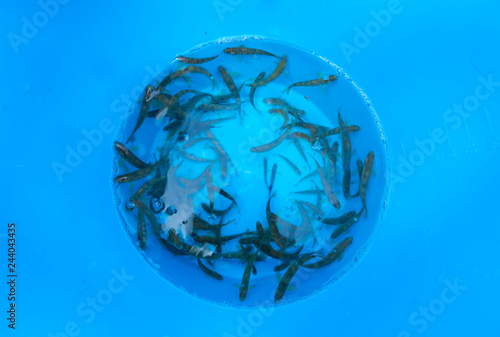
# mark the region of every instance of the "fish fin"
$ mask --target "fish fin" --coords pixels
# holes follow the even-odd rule
[[[240,55],[238,55],[237,54],[236,59],[240,64],[242,61],[242,59]]]
[[[293,285],[289,285],[287,289],[287,291],[293,291],[297,289],[297,286]]]
[[[341,253],[337,259],[338,262],[339,260],[339,262],[343,259],[344,255],[344,253]]]
[[[285,88],[282,92],[282,93],[286,93],[286,95],[288,95],[291,88],[289,87]]]
[[[327,89],[327,85],[322,85],[320,88],[320,92],[322,93]]]

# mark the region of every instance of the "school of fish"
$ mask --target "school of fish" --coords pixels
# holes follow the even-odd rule
[[[267,97],[261,100],[261,106],[269,107],[267,113],[280,117],[284,121],[271,142],[251,147],[250,152],[262,155],[264,171],[261,180],[266,186],[266,207],[262,211],[261,221],[257,221],[254,227],[238,234],[228,230],[238,222],[228,216],[244,195],[235,197],[214,182],[214,174],[220,181],[239,169],[212,131],[233,119],[242,118],[242,106],[247,98],[256,114],[256,92],[282,76],[288,65],[288,57],[253,48],[235,46],[222,50],[218,55],[202,58],[178,56],[176,60],[183,66],[178,70],[170,73],[154,85],[147,86],[139,103],[137,121],[125,142],[114,142],[120,171],[113,181],[117,184],[131,184],[127,211],[137,213],[137,241],[140,248],[146,250],[153,236],[165,250],[177,257],[190,258],[209,277],[219,281],[225,279],[217,270],[217,262],[223,259],[240,261],[244,266],[238,296],[244,302],[251,289],[252,276],[258,275],[259,264],[269,259],[276,260],[275,272],[280,274],[274,298],[276,303],[282,301],[294,277],[301,268],[314,269],[324,268],[340,261],[354,240],[349,231],[367,212],[367,192],[375,158],[373,150],[353,162],[354,152],[350,137],[362,129],[356,125],[347,125],[340,108],[336,113],[337,126],[333,128],[307,122],[307,112],[291,105],[286,99],[289,92],[298,88],[335,85],[337,75],[308,79],[287,85],[282,97]],[[276,64],[274,70],[257,72],[254,77],[239,82],[221,63],[216,68],[219,73],[210,72],[202,66],[223,57],[250,57],[268,58]],[[288,167],[296,174],[298,187],[291,197],[302,220],[299,224],[291,223],[273,207],[279,197],[276,189],[278,166]],[[149,118],[161,123],[165,141],[154,157],[146,158],[132,151],[142,127]],[[226,94],[193,90],[189,84],[191,76],[225,89]],[[270,155],[286,144],[291,144],[308,167],[292,161],[285,151]],[[182,168],[192,163],[204,167],[195,178],[180,175]],[[318,247],[316,235],[319,229],[331,232],[329,246]],[[343,201],[360,199],[360,209],[345,210]],[[189,88],[172,93],[169,88],[180,81],[185,81]],[[191,150],[201,144],[205,145],[203,153]],[[319,154],[316,158],[306,151],[311,148]],[[329,208],[342,212],[333,218]],[[357,172],[351,176],[351,166],[354,162]],[[207,196],[203,202],[196,201],[199,195]]]

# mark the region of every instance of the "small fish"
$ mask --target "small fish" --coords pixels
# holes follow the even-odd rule
[[[159,176],[161,177],[156,177],[151,180],[148,181],[135,192],[131,198],[140,199],[141,199],[146,192],[147,191],[153,186],[154,186],[158,183],[166,183],[166,176]]]
[[[364,207],[353,217],[352,217],[346,222],[340,226],[335,229],[331,236],[332,239],[335,239],[341,235],[349,228],[355,223],[358,221],[362,214],[365,208]]]
[[[163,79],[158,86],[154,94],[155,95],[160,93],[164,90],[166,86],[176,79],[184,76],[190,73],[199,73],[209,77],[212,81],[215,86],[214,76],[211,73],[204,69],[198,66],[189,66],[187,67],[179,70],[175,72],[170,74]]]
[[[328,130],[321,134],[321,137],[327,137],[332,135],[339,134],[341,131],[339,127],[338,127]],[[359,126],[353,125],[348,125],[350,126],[346,126],[346,131],[350,133],[358,131],[361,129]]]
[[[332,249],[327,255],[317,262],[309,264],[303,264],[302,266],[306,268],[313,269],[317,269],[322,268],[334,262],[335,260],[340,259],[347,248],[353,241],[353,237],[348,237],[341,242]]]
[[[281,115],[284,119],[283,125],[279,128],[282,129],[284,129],[288,122],[288,113],[282,109],[271,109],[270,108],[269,113],[276,113]]]
[[[178,147],[177,150],[183,157],[189,160],[199,162],[211,162],[214,160],[207,158],[203,158],[196,156],[193,154],[189,153],[181,148],[182,147]]]
[[[208,137],[197,137],[199,138],[195,138],[186,143],[182,146],[184,150],[185,149],[186,149],[193,146],[197,143],[201,141],[206,141],[211,139]]]
[[[254,98],[255,92],[257,88],[258,87],[252,87],[250,90],[249,94],[249,98],[252,106],[257,110],[254,104]],[[255,83],[260,81],[264,78],[265,74],[265,72],[261,72],[257,77],[254,82]]]
[[[115,149],[120,155],[123,158],[132,165],[140,169],[147,168],[148,164],[142,161],[123,144],[117,141],[114,142]]]
[[[338,76],[333,75],[329,75],[327,79],[321,78],[313,80],[298,82],[291,85],[286,89],[287,93],[288,93],[291,88],[297,86],[316,86],[328,84],[336,80]]]
[[[228,207],[227,208],[222,210],[218,210],[211,208],[210,207],[208,204],[204,203],[202,203],[202,207],[207,213],[211,215],[222,216],[229,212],[234,205],[234,203],[233,203]]]
[[[374,159],[374,155],[373,151],[370,151],[367,156],[365,160],[364,166],[362,171],[360,183],[360,195],[362,203],[365,209],[366,209],[366,200],[365,202],[367,184],[370,177],[371,172],[373,165]]]
[[[298,168],[292,161],[285,157],[279,154],[277,155],[289,164],[288,165],[299,175],[302,175],[301,171]]]
[[[358,173],[359,179],[359,185],[358,192],[354,195],[350,196],[353,198],[359,196],[360,194],[361,187],[362,175],[364,165],[362,160],[358,159],[356,161],[356,165]]]
[[[218,244],[227,242],[239,237],[243,234],[241,232],[240,234],[236,234],[224,236],[197,236],[193,237],[194,241],[202,243],[213,244],[215,245]],[[220,224],[217,228],[221,228]]]
[[[228,161],[233,167],[236,171],[236,167],[231,160],[228,154],[220,144],[213,134],[210,130],[206,130],[206,134],[207,136],[211,141],[217,150],[221,157],[221,159],[224,159]],[[225,174],[221,177],[224,179],[226,175]]]
[[[203,104],[199,106],[198,105],[197,110],[208,111],[232,111],[241,109],[241,107],[236,104]]]
[[[147,116],[151,103],[150,99],[152,95],[154,90],[154,86],[148,85],[150,86],[147,86],[144,94],[141,106],[138,119],[134,128],[131,134],[127,140],[126,143],[128,143],[133,137],[135,133],[140,127],[143,123]]]
[[[270,195],[273,189],[274,184],[277,170],[277,164],[275,163],[272,168],[271,179],[270,178],[269,189],[269,193]]]
[[[306,190],[302,191],[297,191],[292,193],[301,194],[309,194],[316,195],[320,194],[321,195],[325,194],[325,191],[323,190]]]
[[[278,287],[276,291],[274,300],[277,304],[283,297],[293,277],[297,272],[300,268],[303,265],[312,258],[317,257],[314,255],[306,256],[302,257],[290,266],[285,273],[281,279],[279,283]]]
[[[346,198],[350,197],[351,172],[350,166],[351,158],[351,146],[350,137],[345,125],[341,117],[339,108],[338,116],[338,120],[340,127],[341,134],[342,152],[342,163],[344,172],[343,175],[343,189],[344,197]]]
[[[207,267],[202,263],[200,258],[197,258],[197,261],[199,266],[201,270],[211,277],[217,280],[221,281],[223,280],[223,276],[216,272],[212,270]]]
[[[171,107],[184,95],[188,93],[198,93],[194,90],[187,89],[178,92],[169,100],[168,104],[165,105],[156,116],[156,120],[159,120],[165,116],[168,112]]]
[[[287,136],[291,129],[291,125],[286,130],[280,137],[269,143],[260,146],[254,147],[249,150],[252,152],[265,152],[270,150],[274,148],[283,142],[283,141]]]
[[[271,212],[270,205],[272,197],[271,196],[268,200],[266,208],[266,216],[268,224],[268,226],[271,232],[273,238],[276,243],[281,249],[285,249],[285,245],[283,241],[277,225],[277,216],[273,213]]]
[[[135,171],[122,175],[115,177],[114,181],[117,183],[126,183],[134,181],[139,180],[149,175],[155,171],[157,167],[161,166],[164,162],[166,158],[164,157],[157,162],[153,165],[148,165],[146,168]]]
[[[329,201],[334,207],[338,209],[340,208],[340,204],[332,189],[332,188],[329,184],[323,171],[318,162],[314,159],[315,162],[319,173],[321,182],[322,182],[323,188],[327,196]]]
[[[344,214],[338,217],[330,218],[324,218],[320,220],[323,224],[332,225],[339,225],[344,223],[348,221],[353,218],[356,214],[356,212],[355,211],[351,211],[349,212]]]
[[[312,146],[314,142],[307,134],[300,132],[292,132],[294,133],[290,133],[287,137],[287,139],[297,138],[305,140],[311,143]]]
[[[224,49],[223,52],[230,55],[264,55],[279,58],[279,57],[273,54],[260,49],[248,48],[240,46],[241,47],[232,47]]]
[[[296,251],[292,253],[289,253],[283,250],[279,251],[274,249],[269,243],[269,241],[265,234],[265,232],[261,223],[257,221],[257,229],[259,233],[259,237],[249,237],[253,241],[252,243],[265,254],[270,257],[276,259],[281,260],[285,260],[289,261],[295,258],[301,251],[303,247],[301,247]]]
[[[254,263],[257,255],[256,251],[248,260],[247,265],[244,272],[239,290],[239,297],[240,301],[244,301],[247,295],[249,285],[250,277],[251,274],[254,267]]]
[[[183,56],[179,56],[175,59],[178,61],[189,64],[200,64],[208,62],[218,57],[220,55],[216,55],[216,56],[204,58],[192,58]]]
[[[291,138],[292,142],[297,149],[308,166],[310,168],[307,158],[303,149],[298,139],[296,138]]]
[[[213,125],[227,120],[231,120],[235,118],[234,116],[229,116],[231,117],[226,117],[217,119],[213,119],[200,122],[193,123],[192,127],[190,129],[189,127],[188,135],[189,139],[193,138],[196,135],[201,132],[208,130],[213,127]]]
[[[145,217],[143,212],[140,210],[138,210],[138,215],[137,232],[137,236],[139,243],[141,249],[144,250],[146,249],[146,244],[147,240],[146,231]]]
[[[274,70],[268,77],[261,80],[257,82],[251,84],[247,84],[247,86],[253,87],[257,87],[262,86],[270,82],[278,77],[283,71],[286,66],[286,56],[281,59],[281,60],[277,66]]]
[[[318,207],[306,201],[302,200],[295,200],[295,202],[306,206],[313,210],[316,214],[322,217],[323,215],[324,217],[324,212]]]
[[[235,98],[238,109],[239,114],[241,115],[241,100],[238,88],[236,86],[233,80],[225,68],[221,66],[218,67],[218,68],[221,75],[226,85]]]
[[[288,110],[295,116],[301,116],[305,115],[305,111],[292,107],[291,105],[284,100],[279,98],[267,98],[262,100],[265,104],[281,106]]]

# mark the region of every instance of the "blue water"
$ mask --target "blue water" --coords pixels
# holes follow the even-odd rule
[[[184,2],[90,3],[72,2],[45,9],[53,15],[40,15],[41,7],[36,1],[6,6],[1,15],[3,32],[2,132],[2,204],[0,237],[5,263],[2,274],[2,335],[80,336],[133,335],[176,336],[245,336],[300,335],[387,336],[500,335],[495,320],[499,312],[497,253],[498,221],[494,213],[500,182],[496,174],[500,146],[499,87],[498,3],[484,0],[468,4],[453,2],[401,1],[398,7],[388,0],[345,3],[321,1],[221,1],[212,2]],[[147,264],[126,236],[116,212],[110,183],[115,133],[131,105],[138,100],[144,88],[179,53],[201,43],[221,37],[245,34],[269,36],[311,50],[340,66],[368,96],[383,125],[391,157],[392,187],[388,208],[367,254],[342,280],[315,297],[274,309],[236,309],[217,306],[183,293],[164,280]],[[16,222],[16,332],[7,327],[7,251],[7,223]]]

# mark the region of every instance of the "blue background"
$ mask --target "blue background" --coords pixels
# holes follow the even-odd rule
[[[479,105],[463,117],[449,111],[456,104],[472,103],[483,80],[500,81],[500,4],[495,1],[403,1],[393,9],[393,1],[310,1],[260,0],[102,2],[73,0],[48,9],[53,16],[43,16],[41,4],[31,0],[3,5],[1,13],[0,149],[1,157],[0,268],[1,334],[23,336],[173,336],[332,336],[499,336],[500,273],[497,248],[500,231],[497,209],[500,181],[498,174],[500,147],[500,86],[492,86],[490,92],[482,90]],[[257,311],[219,308],[188,296],[169,286],[144,263],[123,232],[114,208],[110,179],[114,131],[106,133],[70,171],[58,175],[53,165],[67,165],[66,155],[86,138],[83,133],[107,125],[104,131],[118,127],[134,95],[178,54],[203,42],[227,35],[262,35],[293,43],[320,54],[343,68],[368,95],[380,117],[386,132],[393,165],[393,187],[389,207],[374,243],[364,260],[343,280],[323,294],[304,302],[275,309],[268,317]],[[17,320],[15,333],[6,327],[7,222],[17,223]],[[437,128],[448,129],[447,140],[419,158],[414,140],[424,141]],[[86,299],[109,293],[109,288],[116,291],[99,310],[89,310]],[[452,297],[448,284],[456,282],[464,286],[457,297],[440,307],[443,292]],[[374,13],[390,8],[394,11],[384,25],[376,24]],[[431,306],[440,313],[424,318],[419,309]],[[130,277],[121,288],[115,279],[122,271]],[[39,23],[35,30],[22,30],[26,22]],[[359,31],[371,33],[361,42]]]

